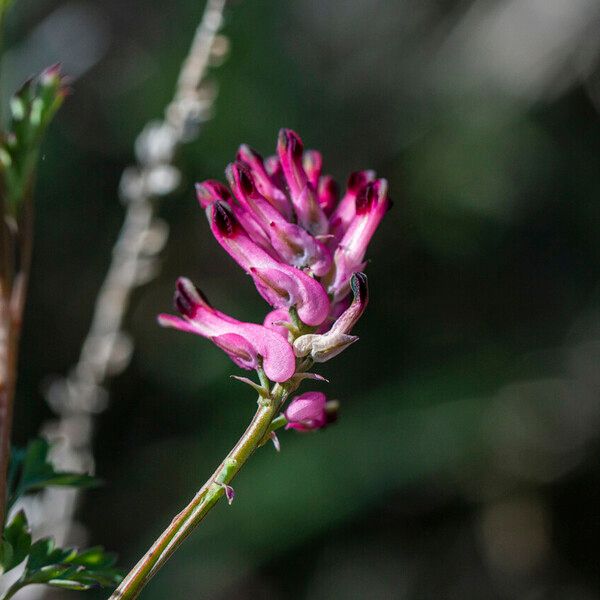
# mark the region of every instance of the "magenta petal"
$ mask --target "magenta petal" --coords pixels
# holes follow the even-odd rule
[[[244,164],[238,162],[227,166],[227,177],[241,206],[232,205],[231,209],[251,238],[271,255],[276,255],[289,265],[308,269],[317,276],[322,276],[329,271],[332,259],[329,249],[301,227],[286,220],[263,196],[257,188],[252,174]],[[270,251],[271,246],[275,252]]]
[[[265,299],[273,306],[279,308],[287,308],[295,306],[301,320],[308,325],[315,326],[323,322],[327,317],[329,310],[329,300],[323,286],[318,282],[301,271],[285,265],[280,265],[273,268],[253,268],[251,272],[258,290]]]
[[[307,183],[297,198],[293,198],[294,207],[300,223],[304,228],[315,236],[328,234],[329,228],[329,221],[318,201],[315,190],[310,183]]]
[[[211,337],[211,341],[225,352],[237,366],[247,370],[252,370],[257,368],[258,364],[258,356],[256,348],[248,340],[236,333],[228,333]]]
[[[264,319],[263,326],[277,333],[287,340],[288,338],[288,328],[277,323],[290,323],[290,319],[288,309],[280,308],[269,312]]]
[[[171,328],[190,333],[198,333],[193,326],[189,321],[176,316],[162,313],[158,315],[158,323],[164,327]]]

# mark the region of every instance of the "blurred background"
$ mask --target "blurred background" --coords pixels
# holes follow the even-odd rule
[[[370,307],[356,329],[361,341],[321,370],[332,383],[315,385],[343,403],[339,423],[315,435],[281,434],[281,454],[267,447],[257,453],[236,482],[237,499],[231,507],[221,504],[142,594],[145,599],[455,599],[584,600],[599,598],[600,412],[600,4],[595,0],[249,0],[230,4],[223,32],[230,39],[230,57],[210,75],[220,89],[214,116],[177,159],[183,175],[179,191],[160,203],[160,215],[171,227],[158,276],[136,291],[125,325],[136,345],[130,366],[110,383],[110,407],[98,417],[94,442],[97,471],[107,485],[86,494],[77,518],[87,525],[89,541],[119,551],[122,565],[130,567],[208,475],[239,435],[254,410],[254,394],[228,378],[238,372],[225,355],[205,340],[157,327],[155,314],[169,309],[176,276],[190,276],[217,306],[241,319],[262,321],[266,308],[251,283],[215,243],[193,195],[194,181],[220,177],[242,141],[271,154],[279,127],[291,127],[325,156],[325,169],[343,183],[350,171],[371,167],[390,181],[394,204],[369,250]],[[7,24],[2,78],[4,98],[30,74],[57,60],[72,77],[73,92],[50,129],[36,191],[36,235],[32,285],[27,308],[16,412],[15,441],[23,445],[53,415],[42,394],[50,376],[65,374],[77,357],[123,216],[117,193],[121,171],[133,158],[133,140],[149,119],[161,118],[203,7],[199,1],[115,0],[17,0]],[[75,593],[55,592],[51,598],[72,598]]]

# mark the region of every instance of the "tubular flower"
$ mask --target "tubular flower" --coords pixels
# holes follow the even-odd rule
[[[282,129],[278,136],[276,154],[265,159],[248,145],[241,145],[234,160],[226,169],[227,186],[215,180],[208,180],[196,185],[197,199],[206,213],[212,233],[219,244],[252,279],[256,289],[271,307],[262,325],[238,321],[212,308],[198,290],[185,278],[178,279],[174,303],[182,316],[159,315],[160,324],[207,337],[228,354],[237,365],[246,369],[257,369],[261,375],[261,387],[244,378],[238,378],[257,387],[264,398],[269,388],[262,375],[274,382],[285,383],[292,392],[304,378],[320,379],[318,375],[307,372],[311,365],[329,360],[358,339],[351,331],[365,309],[368,301],[367,279],[363,272],[368,245],[390,205],[387,180],[377,178],[374,171],[366,170],[351,174],[341,198],[335,180],[323,170],[323,156],[315,150],[305,150],[300,136],[288,129]],[[285,413],[289,428],[300,430],[318,429],[328,422],[325,395],[314,392],[295,397]]]
[[[176,307],[181,314],[181,318],[165,314],[159,315],[159,323],[164,326],[198,334],[209,339],[228,354],[235,364],[242,368],[249,370],[256,369],[262,360],[262,366],[266,375],[275,382],[284,382],[293,376],[295,371],[295,358],[290,344],[277,333],[260,325],[241,322],[226,315],[211,307],[203,295],[188,279],[178,278],[174,301]]]

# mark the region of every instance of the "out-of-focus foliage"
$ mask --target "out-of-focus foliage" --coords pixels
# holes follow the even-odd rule
[[[0,0],[0,26],[2,26],[3,19],[5,18],[5,15],[9,7],[12,3],[12,0]]]
[[[323,150],[326,170],[341,179],[351,170],[370,167],[389,179],[395,204],[369,251],[370,306],[356,330],[361,340],[323,372],[333,383],[315,385],[343,403],[339,423],[317,435],[281,434],[281,454],[265,445],[236,481],[236,502],[219,507],[145,591],[146,598],[340,598],[536,598],[586,600],[597,597],[599,470],[600,252],[600,78],[598,68],[599,5],[596,1],[474,0],[331,0],[233,2],[225,30],[232,46],[228,62],[214,74],[220,87],[215,116],[181,157],[184,185],[161,209],[172,230],[160,276],[137,294],[127,327],[137,341],[133,364],[111,387],[111,408],[100,417],[96,440],[98,470],[109,484],[89,494],[79,517],[91,526],[90,537],[120,551],[124,563],[132,564],[230,448],[254,410],[254,395],[227,378],[239,372],[208,342],[157,328],[154,315],[169,308],[175,276],[188,275],[225,311],[241,319],[259,319],[264,312],[251,283],[216,246],[194,198],[193,181],[220,176],[239,143],[247,142],[267,155],[281,125],[299,130],[307,146]],[[122,215],[116,194],[121,169],[131,161],[133,139],[146,121],[161,115],[202,7],[190,0],[168,5],[153,1],[24,0],[8,21],[2,92],[51,60],[60,60],[76,91],[59,115],[42,164],[37,195],[36,246],[23,349],[24,365],[17,398],[17,436],[24,441],[50,415],[40,392],[50,373],[63,373],[75,359]]]
[[[115,587],[122,579],[121,572],[115,568],[116,554],[106,552],[99,546],[80,551],[75,548],[58,548],[50,536],[34,541],[25,511],[21,509],[10,517],[4,528],[0,546],[0,574],[13,570],[25,561],[23,570],[12,584],[9,593],[33,584],[44,584],[54,587],[75,590],[88,590],[95,587]],[[86,474],[57,471],[48,459],[49,445],[45,440],[35,439],[29,443],[26,449],[13,449],[8,480],[8,511],[20,499],[27,495],[55,486],[77,488],[90,487],[98,484],[98,480]]]
[[[31,193],[41,142],[47,126],[62,103],[66,93],[66,89],[58,65],[45,70],[38,76],[25,83],[10,100],[9,106],[10,118],[6,132],[0,131],[0,183],[7,214],[15,217],[26,195]]]
[[[38,491],[48,486],[89,487],[98,485],[99,480],[87,474],[57,471],[48,459],[49,445],[47,441],[42,439],[35,439],[30,442],[26,450],[16,449],[12,453],[9,471],[9,488],[8,508],[14,505],[17,499],[27,494]]]
[[[4,560],[2,565],[6,571],[16,567],[27,557],[23,572],[11,589],[16,590],[32,584],[44,584],[59,588],[82,591],[97,587],[114,587],[123,579],[120,573],[115,567],[116,555],[106,553],[102,547],[95,547],[82,551],[72,548],[61,549],[56,547],[52,538],[44,538],[32,543],[30,529],[24,512],[20,511],[13,518],[5,530],[4,545],[10,544],[11,550],[5,553]]]

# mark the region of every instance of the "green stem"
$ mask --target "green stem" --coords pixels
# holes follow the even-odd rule
[[[202,520],[224,494],[224,485],[229,484],[241,469],[268,432],[274,418],[288,394],[286,386],[275,384],[268,399],[258,398],[259,406],[251,422],[242,436],[215,472],[200,489],[189,504],[178,514],[127,576],[111,596],[109,600],[129,600],[137,598],[141,591],[151,578],[165,563],[183,541]]]

